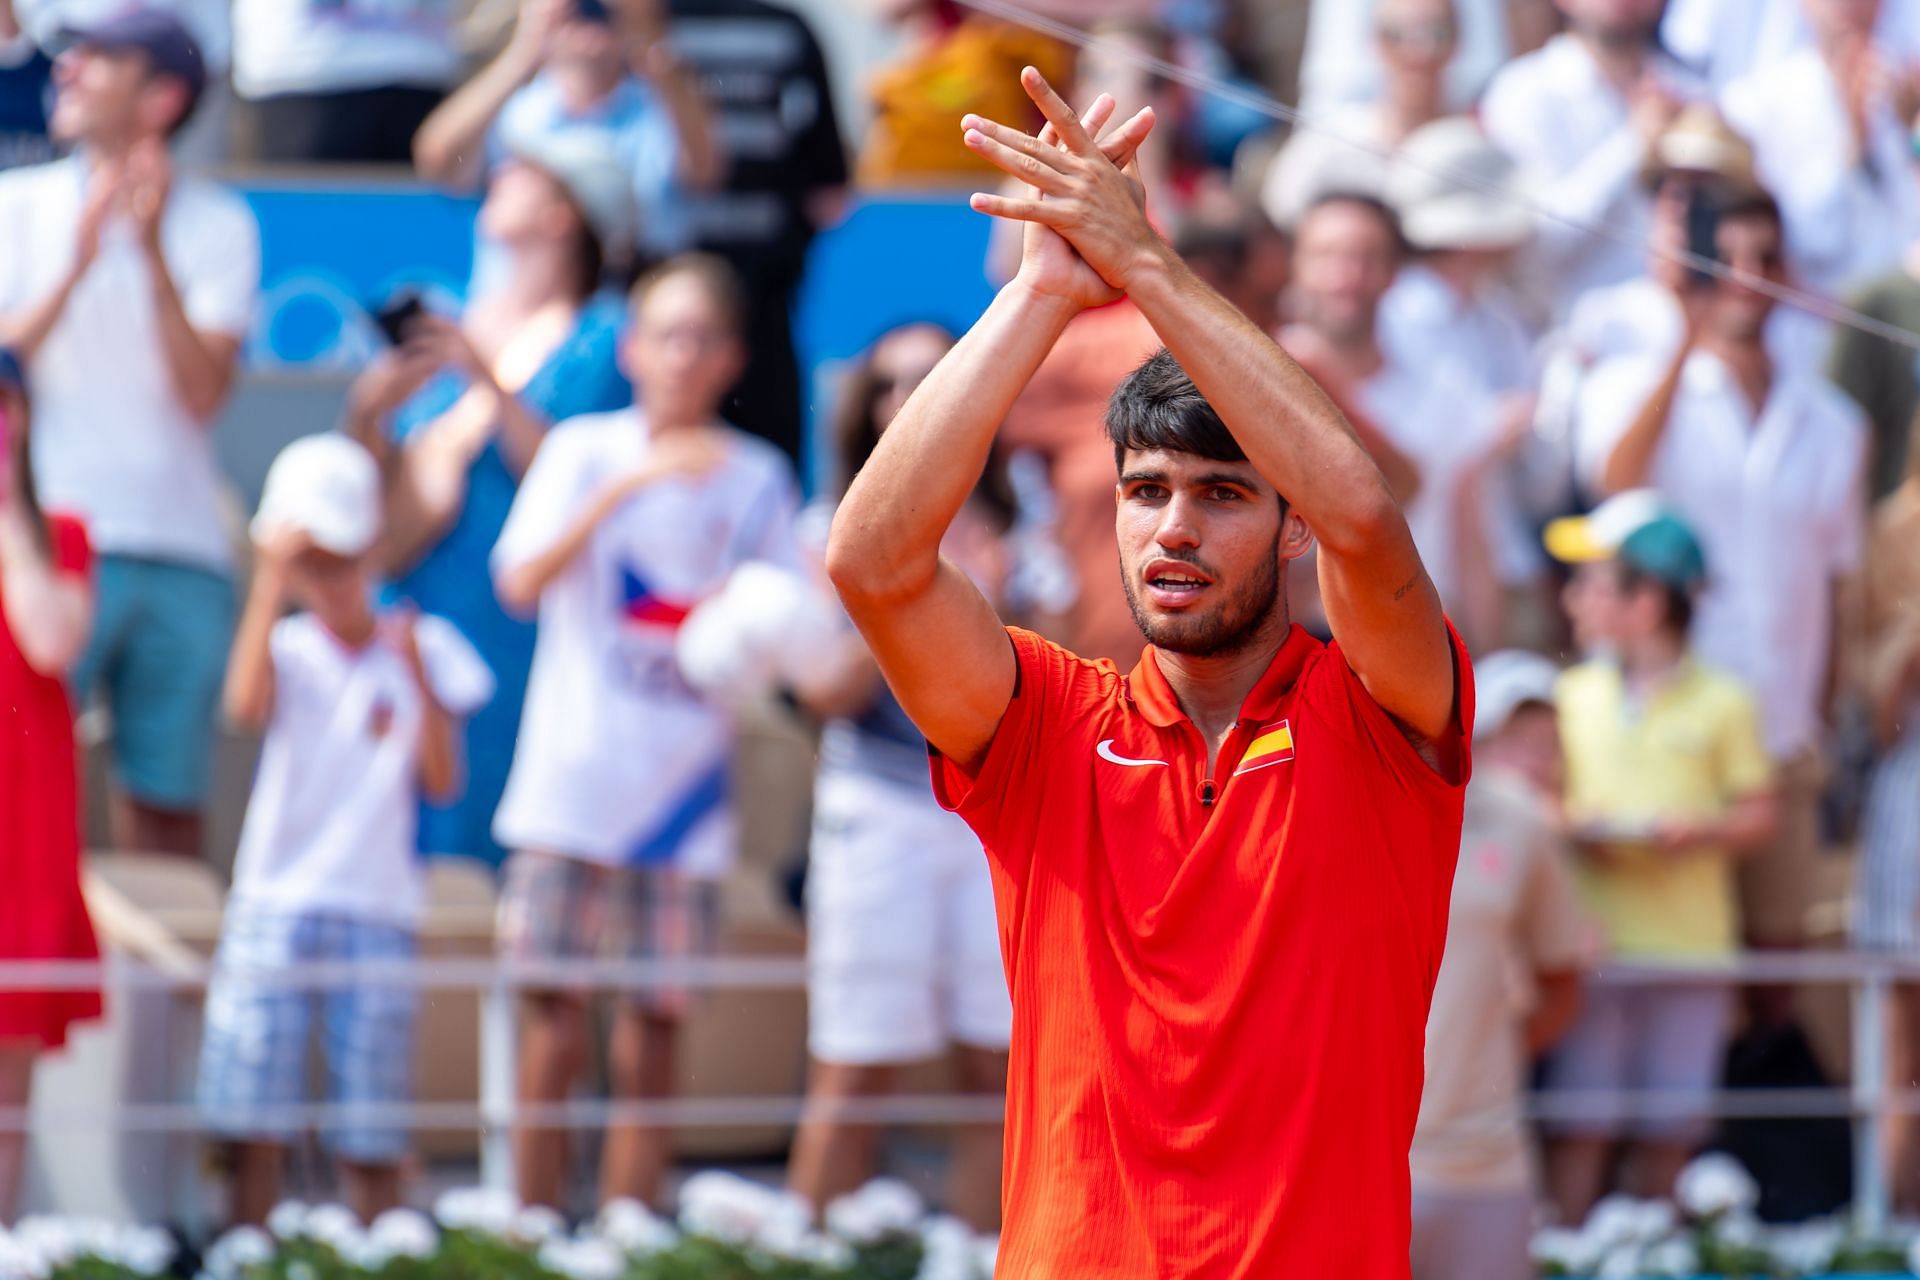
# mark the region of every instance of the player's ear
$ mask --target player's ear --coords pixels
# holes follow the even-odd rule
[[[1314,536],[1305,519],[1289,505],[1283,508],[1282,523],[1280,534],[1280,553],[1283,561],[1292,561],[1306,554],[1313,544]]]

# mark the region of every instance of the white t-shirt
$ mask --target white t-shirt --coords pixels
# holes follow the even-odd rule
[[[1534,178],[1537,206],[1556,217],[1538,219],[1536,239],[1523,252],[1527,278],[1537,279],[1549,292],[1542,300],[1561,316],[1584,291],[1642,275],[1651,225],[1651,201],[1639,177],[1647,148],[1630,121],[1630,104],[1575,35],[1562,34],[1503,68],[1492,80],[1480,109],[1487,134]],[[1654,70],[1664,89],[1682,99],[1704,96],[1700,81],[1668,58],[1659,58]],[[1612,235],[1597,235],[1588,228],[1600,228]]]
[[[335,914],[412,926],[422,906],[422,888],[416,841],[422,699],[404,655],[383,636],[352,650],[309,614],[297,614],[277,623],[270,639],[275,685],[273,708],[239,845],[232,892],[236,901],[284,910]],[[416,622],[416,637],[428,681],[440,705],[455,716],[467,716],[492,699],[495,679],[483,660],[451,622],[425,614]]]
[[[694,875],[719,876],[730,866],[734,842],[727,781],[732,747],[731,723],[725,711],[693,694],[681,676],[673,651],[680,621],[691,606],[721,588],[735,567],[755,559],[797,568],[795,483],[784,455],[760,440],[728,429],[728,456],[707,475],[662,481],[644,488],[599,526],[580,555],[547,586],[538,606],[539,631],[516,754],[493,831],[505,847],[543,849],[606,864],[669,862]],[[550,433],[523,481],[492,558],[495,580],[551,548],[604,487],[641,465],[652,445],[638,409],[572,418]]]
[[[1817,376],[1780,371],[1757,423],[1744,394],[1722,360],[1700,351],[1688,359],[1652,469],[1651,483],[1696,531],[1707,557],[1708,584],[1694,621],[1693,645],[1703,659],[1740,677],[1757,696],[1770,752],[1780,760],[1816,743],[1831,635],[1833,579],[1859,567],[1864,547],[1866,427],[1861,410],[1844,394]],[[1582,386],[1576,447],[1583,476],[1594,488],[1608,458],[1659,381],[1666,359],[1626,358],[1598,367]]]
[[[159,336],[148,265],[130,221],[114,217],[105,226],[96,260],[76,287],[54,328],[27,367],[33,401],[36,475],[45,505],[84,515],[95,546],[102,552],[181,562],[223,572],[231,555],[219,513],[220,484],[211,424],[198,419],[178,399]],[[161,227],[162,250],[191,324],[203,331],[244,339],[252,322],[260,276],[258,231],[251,212],[235,194],[201,181],[177,178]],[[85,158],[78,157],[0,174],[0,314],[15,315],[47,298],[71,267],[88,172]]]
[[[1493,446],[1496,427],[1494,399],[1482,386],[1445,367],[1401,362],[1390,358],[1380,371],[1354,389],[1360,407],[1417,467],[1421,486],[1404,513],[1423,562],[1444,603],[1451,609],[1460,607],[1462,510],[1461,485],[1469,468],[1483,459]],[[1484,488],[1481,514],[1486,541],[1496,555],[1496,575],[1505,583],[1522,583],[1538,569],[1538,561],[1527,542],[1508,487],[1495,483]]]
[[[1870,108],[1863,160],[1855,161],[1853,133],[1837,84],[1817,49],[1805,49],[1753,73],[1727,88],[1721,106],[1729,122],[1753,143],[1759,180],[1779,200],[1785,223],[1787,251],[1800,283],[1816,292],[1838,297],[1894,268],[1920,228],[1920,181],[1914,177],[1909,128],[1883,94]]]
[[[1762,69],[1814,44],[1816,38],[1805,12],[1805,0],[1669,0],[1662,26],[1663,45],[1677,57],[1705,71],[1717,90],[1754,70]],[[1882,0],[1874,38],[1897,65],[1920,58],[1920,0]]]
[[[239,96],[252,99],[291,94],[339,92],[382,86],[451,87],[460,77],[463,59],[454,36],[453,0],[233,0],[233,79]]]

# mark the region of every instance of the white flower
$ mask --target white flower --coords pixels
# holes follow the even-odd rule
[[[109,1250],[99,1255],[105,1260],[117,1263],[138,1276],[156,1276],[164,1272],[171,1263],[177,1251],[173,1239],[165,1230],[135,1227],[119,1231]]]
[[[910,1186],[898,1180],[881,1178],[871,1181],[858,1190],[833,1202],[826,1210],[826,1226],[831,1233],[854,1243],[871,1243],[891,1234],[911,1232],[927,1213],[924,1201]]]
[[[37,1252],[4,1231],[0,1231],[0,1280],[45,1280],[51,1269]]]
[[[803,1239],[811,1230],[811,1211],[805,1199],[722,1171],[704,1171],[687,1180],[680,1194],[680,1224],[685,1231],[737,1245],[755,1245],[777,1252]]]
[[[1831,1220],[1821,1220],[1776,1228],[1767,1243],[1771,1251],[1780,1262],[1800,1274],[1822,1274],[1830,1270],[1834,1259],[1846,1242],[1847,1230],[1844,1224]]]
[[[1689,1280],[1698,1273],[1700,1262],[1698,1252],[1691,1240],[1679,1235],[1658,1242],[1647,1248],[1640,1261],[1643,1272],[1649,1277],[1670,1278],[1674,1280]]]
[[[368,1233],[368,1244],[387,1260],[398,1257],[425,1258],[432,1256],[439,1247],[438,1233],[430,1218],[416,1210],[405,1208],[391,1208],[374,1218]]]
[[[672,1248],[678,1239],[678,1234],[669,1223],[659,1217],[636,1199],[620,1198],[609,1202],[602,1209],[595,1226],[597,1234],[633,1257],[646,1257]]]
[[[1920,1275],[1920,1237],[1916,1237],[1908,1247],[1906,1255],[1908,1270]]]
[[[784,1260],[810,1264],[832,1270],[841,1270],[851,1266],[855,1257],[852,1246],[843,1240],[808,1230],[790,1234],[783,1228],[777,1228],[771,1238],[764,1237],[759,1243],[761,1248]]]
[[[1683,1169],[1676,1183],[1675,1198],[1687,1214],[1697,1219],[1710,1219],[1730,1212],[1753,1209],[1759,1202],[1759,1186],[1739,1160],[1723,1153],[1711,1152],[1696,1158]]]
[[[343,1205],[327,1204],[314,1207],[306,1215],[302,1227],[302,1233],[309,1238],[332,1249],[343,1257],[359,1248],[363,1233],[357,1216]]]
[[[513,1218],[509,1230],[511,1236],[529,1245],[540,1245],[565,1235],[567,1224],[560,1214],[547,1206],[531,1205],[521,1209]]]
[[[610,1242],[595,1238],[571,1239],[563,1236],[547,1239],[539,1249],[538,1260],[543,1268],[575,1280],[619,1280],[626,1270],[627,1260],[624,1254]]]
[[[1549,1227],[1537,1231],[1531,1241],[1530,1250],[1533,1260],[1542,1266],[1553,1265],[1568,1273],[1577,1274],[1590,1270],[1594,1261],[1586,1235],[1579,1231],[1558,1227]]]
[[[268,1263],[275,1255],[275,1242],[266,1232],[255,1226],[245,1225],[232,1228],[215,1241],[203,1258],[203,1268],[211,1280],[237,1280],[244,1269]]]
[[[16,1244],[48,1270],[57,1269],[81,1254],[83,1225],[80,1221],[44,1215],[34,1215],[20,1220],[13,1229],[12,1236]]]
[[[1642,1280],[1641,1249],[1635,1244],[1623,1244],[1608,1251],[1594,1270],[1595,1280]]]
[[[1623,1245],[1644,1246],[1669,1234],[1678,1222],[1674,1207],[1664,1202],[1639,1200],[1629,1196],[1617,1194],[1606,1197],[1595,1206],[1582,1230],[1585,1247],[1591,1257],[1600,1257]]]
[[[973,1280],[976,1276],[976,1237],[966,1224],[951,1216],[941,1215],[926,1220],[919,1229],[924,1251],[917,1280]]]
[[[306,1204],[298,1200],[286,1200],[275,1206],[269,1213],[266,1220],[266,1228],[275,1237],[283,1241],[296,1239],[306,1235],[305,1225],[310,1210]]]
[[[1723,1244],[1740,1249],[1755,1249],[1763,1247],[1767,1230],[1750,1211],[1737,1210],[1714,1222],[1713,1233]]]
[[[519,1200],[510,1190],[485,1188],[462,1188],[448,1191],[439,1198],[434,1206],[433,1217],[446,1229],[501,1236],[511,1230],[520,1208]]]
[[[982,1276],[991,1277],[997,1272],[997,1260],[1000,1237],[996,1234],[979,1236],[976,1240],[975,1248],[978,1270]]]

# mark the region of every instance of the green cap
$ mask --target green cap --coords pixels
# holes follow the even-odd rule
[[[1705,556],[1700,543],[1687,525],[1671,514],[1661,514],[1641,525],[1622,541],[1616,554],[1621,563],[1678,590],[1691,592],[1703,585],[1707,576]]]

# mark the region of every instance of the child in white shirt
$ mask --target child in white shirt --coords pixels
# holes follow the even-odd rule
[[[437,617],[375,614],[370,554],[379,531],[381,482],[372,456],[344,436],[327,434],[295,441],[274,461],[254,527],[256,557],[251,590],[234,642],[223,700],[230,719],[265,735],[207,1002],[198,1095],[210,1129],[233,1143],[233,1217],[258,1223],[276,1202],[286,1147],[299,1128],[285,1116],[308,1101],[309,1038],[317,1023],[324,1040],[328,1100],[348,1107],[405,1105],[410,1099],[417,990],[399,981],[306,987],[286,980],[313,964],[411,961],[423,889],[414,836],[419,796],[446,797],[460,788],[457,721],[491,699],[494,680],[481,658],[452,625]],[[323,1131],[342,1166],[349,1202],[366,1219],[398,1202],[407,1131],[385,1120],[350,1118]]]

